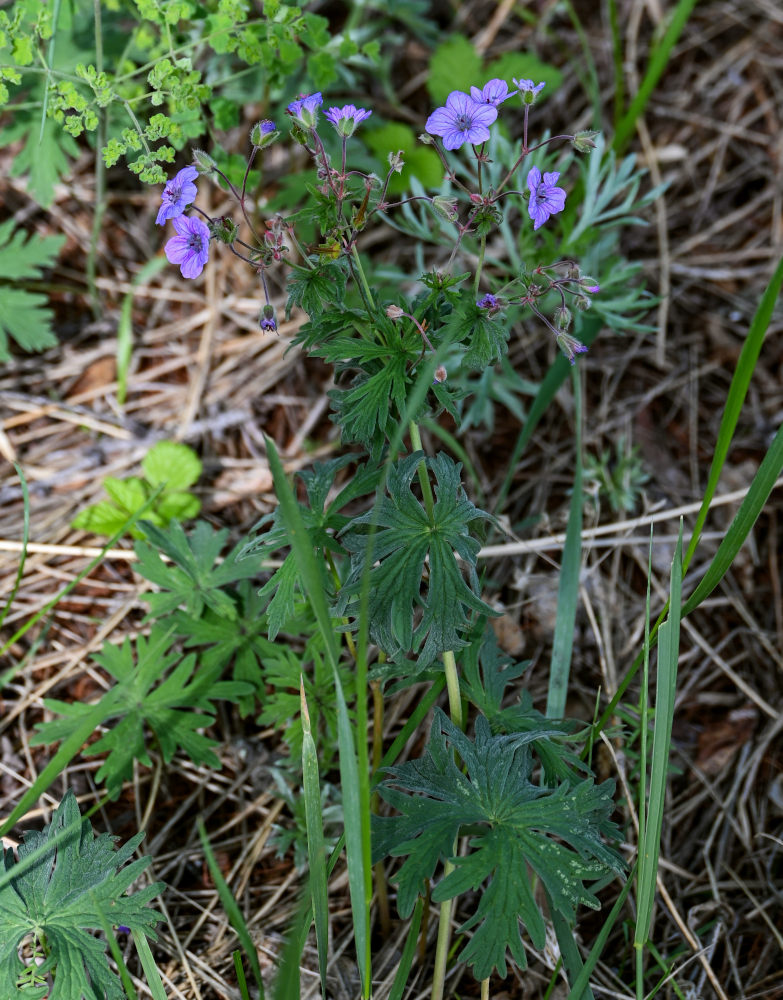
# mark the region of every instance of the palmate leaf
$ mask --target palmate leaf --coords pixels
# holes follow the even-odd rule
[[[356,460],[356,455],[348,454],[324,463],[315,463],[312,470],[299,471],[297,475],[304,483],[309,505],[299,504],[299,510],[312,546],[323,554],[330,553],[344,555],[345,550],[336,535],[349,523],[350,518],[339,512],[348,504],[374,490],[380,477],[380,468],[373,463],[362,464],[357,467],[346,484],[328,504],[327,499],[339,471]],[[292,551],[259,592],[265,606],[268,600],[268,633],[270,640],[274,640],[283,626],[292,618],[295,608],[296,593],[300,590],[295,558]],[[271,529],[251,540],[240,552],[241,559],[258,554],[268,555],[292,543],[279,508],[271,515],[266,515],[254,527],[254,532],[264,527],[271,521]],[[332,593],[332,583],[326,572],[323,557],[317,561],[323,572],[323,587],[326,593]]]
[[[18,849],[18,864],[11,849],[4,851],[0,893],[0,995],[6,1000],[21,1000],[46,993],[46,989],[32,993],[17,986],[27,967],[17,951],[24,938],[31,934],[38,945],[45,943],[48,955],[35,974],[39,978],[55,972],[49,1000],[124,1000],[125,993],[117,976],[109,969],[104,943],[90,933],[108,926],[123,925],[154,940],[154,925],[163,918],[146,904],[161,892],[162,882],[130,895],[125,894],[150,861],[144,857],[127,864],[143,836],[140,832],[117,851],[110,835],[95,835],[88,821],[81,819],[74,793],[68,791],[49,824],[42,832],[26,832],[24,842]],[[45,848],[22,874],[14,875],[14,870],[39,848]]]
[[[137,569],[149,581],[161,588],[161,593],[150,592],[141,595],[141,599],[147,601],[151,607],[150,617],[162,617],[183,605],[189,614],[197,617],[201,615],[205,606],[222,616],[234,620],[237,616],[236,604],[223,588],[229,584],[256,575],[252,565],[239,565],[237,561],[242,547],[240,542],[219,565],[217,561],[228,535],[228,530],[215,531],[206,521],[198,521],[192,533],[187,537],[178,521],[172,521],[165,529],[157,527],[149,521],[142,521],[140,526],[152,545],[145,541],[137,541],[133,547],[138,557]],[[164,562],[160,553],[169,557],[171,564]]]
[[[454,650],[467,645],[461,634],[468,625],[468,613],[498,614],[478,597],[479,586],[475,571],[479,542],[468,533],[471,523],[490,517],[471,503],[460,484],[460,466],[443,453],[426,462],[436,478],[435,499],[432,518],[410,488],[422,455],[416,452],[393,465],[389,471],[386,496],[381,497],[374,508],[354,520],[341,539],[351,555],[351,572],[338,597],[338,615],[358,615],[364,573],[369,564],[369,619],[372,638],[392,660],[412,651],[418,653],[418,667],[423,669],[445,650]],[[462,560],[470,575],[470,586],[463,577],[457,556]],[[430,573],[426,585],[422,580],[426,562]],[[421,608],[421,620],[415,625],[413,616]],[[372,544],[372,556],[366,551]]]
[[[377,818],[374,841],[374,856],[408,856],[396,878],[399,885],[398,906],[401,916],[408,916],[438,865],[448,858],[456,867],[435,887],[431,898],[438,903],[486,884],[476,911],[459,929],[474,931],[460,958],[473,966],[476,979],[486,979],[494,969],[505,976],[507,948],[521,968],[526,964],[519,923],[523,922],[535,947],[545,946],[545,925],[528,874],[528,866],[545,887],[554,908],[572,925],[580,903],[598,909],[598,900],[582,883],[624,870],[621,858],[602,838],[617,839],[618,832],[611,822],[613,782],[596,786],[591,779],[554,788],[534,783],[531,747],[540,733],[493,735],[484,716],[477,717],[474,743],[437,708],[425,756],[388,769],[378,793],[402,815]],[[468,856],[454,858],[453,843],[462,835],[470,836]]]
[[[218,680],[223,664],[201,665],[196,673],[196,657],[192,654],[184,657],[171,647],[174,631],[159,624],[153,626],[148,640],[142,634],[136,638],[135,650],[127,637],[119,647],[108,643],[94,658],[117,682],[97,703],[103,709],[102,722],[115,721],[115,725],[82,752],[87,756],[108,753],[96,776],[97,781],[105,780],[109,795],[117,796],[123,781],[131,776],[134,758],[149,766],[151,762],[147,748],[147,728],[154,732],[164,760],[168,763],[180,747],[194,763],[220,769],[221,763],[213,748],[218,744],[197,731],[212,723],[216,710],[213,701],[220,698],[235,699],[254,693],[252,686],[243,682]],[[49,743],[65,739],[78,727],[84,716],[96,710],[95,705],[46,699],[45,707],[65,717],[38,725],[33,744]]]

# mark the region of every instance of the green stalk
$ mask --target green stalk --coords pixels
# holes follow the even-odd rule
[[[356,266],[365,296],[370,308],[374,308],[374,299],[370,288],[355,244],[351,248],[351,255]]]
[[[486,247],[486,235],[483,235],[480,241],[479,258],[474,279],[474,294],[478,294]]]

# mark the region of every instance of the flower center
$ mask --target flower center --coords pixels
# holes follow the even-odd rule
[[[457,115],[455,122],[456,128],[461,131],[467,131],[471,126],[471,118],[467,113]]]

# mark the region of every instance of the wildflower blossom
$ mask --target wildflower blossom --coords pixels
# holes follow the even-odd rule
[[[564,189],[555,186],[560,176],[559,172],[547,172],[542,176],[539,167],[532,167],[527,176],[527,182],[530,193],[530,199],[528,205],[528,213],[534,224],[533,228],[537,229],[547,221],[551,215],[562,211],[565,205],[566,193]]]
[[[308,129],[314,128],[317,118],[317,110],[323,103],[323,97],[319,91],[311,95],[303,95],[289,104],[287,110],[299,124]]]
[[[476,301],[476,306],[481,309],[495,311],[500,308],[500,304],[496,296],[490,293],[488,293]]]
[[[475,144],[489,140],[489,126],[497,119],[497,108],[490,104],[479,104],[466,93],[454,90],[448,97],[445,106],[437,109],[429,116],[425,126],[427,133],[443,137],[443,146],[449,150],[457,149],[467,142]]]
[[[189,166],[182,169],[167,183],[161,196],[162,203],[156,218],[156,224],[164,225],[167,220],[176,218],[182,215],[188,205],[194,201],[197,195],[197,188],[193,182],[198,175],[198,169],[194,166]]]
[[[209,257],[209,248],[210,232],[206,224],[198,218],[180,216],[172,221],[177,234],[167,242],[164,249],[166,256],[171,263],[179,264],[182,276],[189,279],[194,278],[200,275]]]
[[[359,124],[371,115],[372,111],[357,107],[351,103],[340,108],[333,107],[324,113],[326,118],[341,136],[348,137],[352,135]]]
[[[507,83],[503,80],[495,78],[491,80],[480,90],[476,87],[471,86],[470,95],[472,100],[479,104],[485,104],[497,107],[506,100],[514,95],[517,91],[509,92]]]
[[[271,304],[267,303],[263,307],[259,316],[259,325],[261,330],[276,332],[278,328],[277,325],[274,308]]]
[[[538,94],[545,87],[545,81],[535,85],[531,79],[520,79],[512,78],[514,83],[518,88],[522,96],[524,103],[531,104],[534,102]]]

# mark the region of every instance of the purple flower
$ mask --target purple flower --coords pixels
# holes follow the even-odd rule
[[[194,201],[197,195],[197,188],[193,182],[198,175],[198,171],[195,166],[189,166],[182,169],[167,183],[161,196],[162,203],[156,218],[156,224],[164,225],[166,221],[182,215],[186,207]]]
[[[206,224],[198,218],[180,216],[173,220],[174,227],[178,235],[171,238],[166,244],[164,250],[169,262],[180,265],[181,274],[185,278],[191,279],[200,275],[209,257],[209,248],[210,232]]]
[[[275,123],[270,120],[263,120],[260,124],[261,132],[264,134],[268,134],[274,132],[276,129]]]
[[[317,119],[317,110],[323,103],[323,97],[319,91],[311,95],[303,95],[289,104],[287,110],[297,121],[302,126],[309,129],[314,127]]]
[[[509,92],[507,83],[503,80],[495,78],[484,85],[483,89],[480,90],[476,87],[471,87],[470,95],[473,101],[479,104],[486,104],[496,107],[518,92]]]
[[[487,293],[480,299],[476,301],[476,306],[481,309],[496,311],[501,307],[496,296],[490,293]]]
[[[512,78],[514,84],[518,87],[524,102],[528,104],[532,104],[538,94],[545,86],[545,81],[535,85],[532,80],[526,79],[520,79]]]
[[[333,107],[324,113],[325,117],[335,128],[341,136],[348,137],[352,135],[359,124],[371,115],[372,111],[357,107],[351,103],[340,108]]]
[[[559,332],[556,337],[557,344],[563,354],[569,361],[572,366],[575,362],[575,355],[579,353],[585,353],[589,348],[572,336],[564,332]]]
[[[443,137],[443,144],[446,149],[451,150],[457,149],[466,142],[473,144],[481,143],[489,139],[489,126],[497,119],[497,108],[490,104],[479,104],[466,93],[454,90],[448,97],[445,106],[437,109],[429,116],[424,129],[430,134]]]
[[[547,221],[551,215],[559,212],[564,209],[566,194],[565,190],[555,185],[560,176],[559,172],[548,172],[543,175],[543,180],[539,167],[532,167],[527,176],[527,182],[530,192],[530,198],[528,206],[528,213],[534,224],[533,229],[537,229]]]

